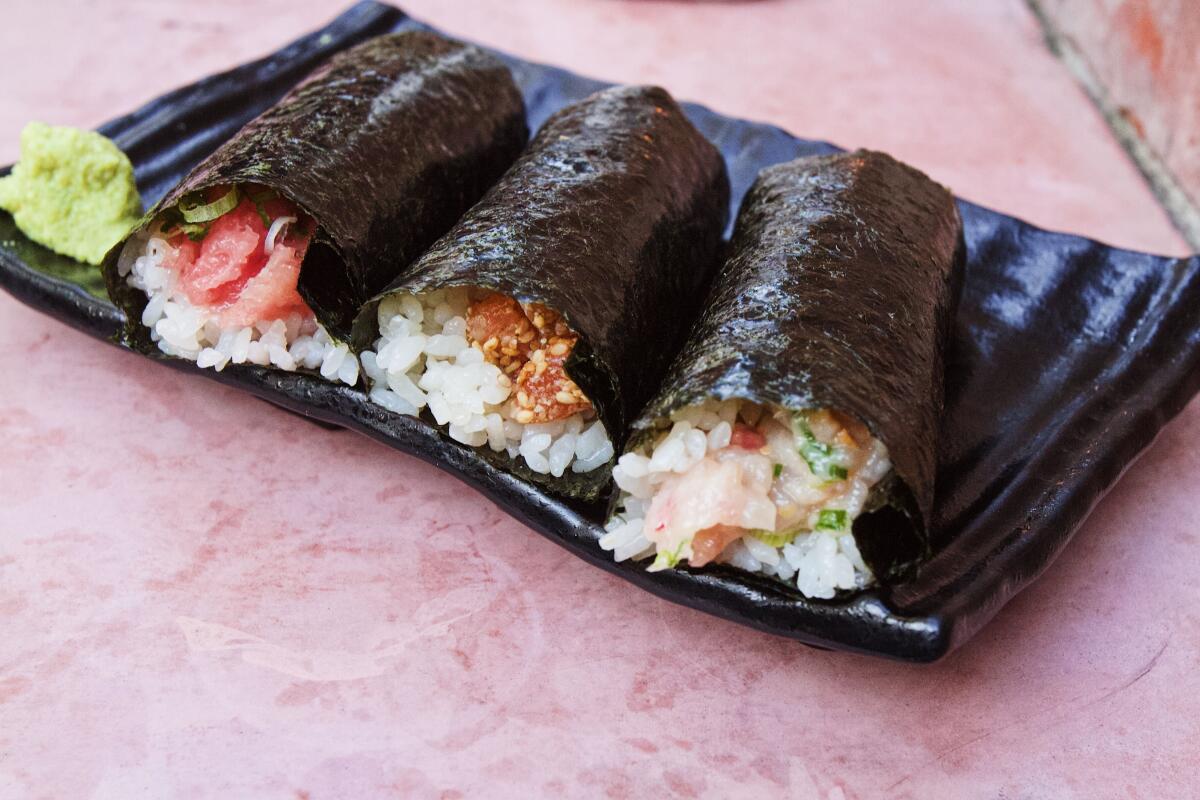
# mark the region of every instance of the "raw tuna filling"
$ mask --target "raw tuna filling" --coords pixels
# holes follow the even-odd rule
[[[380,338],[362,356],[362,365],[371,383],[371,400],[395,412],[417,416],[424,407],[455,441],[520,457],[531,470],[560,477],[568,468],[575,472],[589,472],[609,462],[615,451],[588,398],[565,372],[564,365],[579,338],[554,311],[537,303],[523,304],[498,292],[460,287],[416,295],[392,295],[381,302],[378,311]]]
[[[300,368],[319,370],[324,377],[354,385],[358,379],[358,362],[347,346],[332,342],[297,290],[301,264],[316,224],[290,202],[258,187],[216,187],[200,197],[187,198],[158,217],[144,232],[130,239],[122,254],[118,268],[130,285],[145,292],[149,300],[141,317],[161,351],[221,371],[228,363],[251,363],[293,371]]]
[[[770,575],[798,587],[808,597],[832,598],[837,590],[860,589],[874,580],[857,549],[850,526],[862,511],[870,491],[891,469],[886,448],[859,422],[829,410],[786,411],[735,400],[690,407],[672,415],[673,427],[646,448],[622,455],[612,473],[621,492],[617,512],[599,543],[619,560],[654,557],[649,570],[672,568],[684,560],[696,568],[715,561]]]

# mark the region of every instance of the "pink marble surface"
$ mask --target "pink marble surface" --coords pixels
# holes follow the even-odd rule
[[[1107,498],[1058,562],[963,650],[928,668],[810,650],[669,605],[577,561],[437,470],[349,434],[328,432],[209,382],[163,369],[85,338],[0,296],[0,620],[0,797],[461,797],[465,796],[903,798],[1166,798],[1196,793],[1200,751],[1200,618],[1196,585],[1200,404],[1193,403]],[[409,10],[453,32],[605,78],[661,82],[683,97],[843,144],[884,147],[930,171],[965,196],[1045,224],[1145,250],[1187,252],[1079,90],[1040,46],[1039,33],[1022,2],[702,3],[524,0],[472,4],[415,0]],[[338,5],[299,0],[244,3],[72,2],[7,3],[0,33],[0,161],[13,158],[18,130],[28,118],[90,126],[185,81],[265,52],[334,15]]]
[[[1195,207],[1200,209],[1200,4],[1190,0],[1044,0],[1042,8],[1074,46],[1093,75],[1140,136],[1172,174]]]

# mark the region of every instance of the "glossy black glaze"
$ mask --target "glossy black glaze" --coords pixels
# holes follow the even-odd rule
[[[652,433],[670,427],[670,412],[710,399],[743,399],[791,409],[830,408],[849,413],[888,446],[896,478],[880,482],[853,529],[865,560],[883,584],[896,581],[928,555],[937,459],[936,445],[943,400],[943,361],[960,289],[965,252],[961,221],[951,193],[921,173],[881,152],[861,151],[803,158],[763,169],[743,200],[728,253],[698,321],[657,394],[635,422],[634,447]]]
[[[563,108],[548,119],[517,163],[464,217],[385,292],[421,293],[451,286],[486,287],[526,302],[539,302],[560,313],[581,339],[564,366],[591,400],[617,448],[623,443],[628,423],[651,396],[694,319],[715,270],[729,203],[729,185],[721,155],[692,125],[669,93],[658,87],[614,87]],[[610,483],[608,470],[540,476],[501,455],[497,463],[559,493],[595,500]],[[365,306],[355,326],[357,340],[377,336],[377,299]]]
[[[534,529],[585,559],[657,595],[717,616],[814,645],[916,661],[935,660],[968,639],[1060,553],[1084,517],[1163,426],[1200,389],[1200,257],[1173,259],[1118,250],[1080,237],[1047,232],[1004,215],[959,201],[969,256],[948,359],[933,534],[937,551],[914,580],[839,602],[808,601],[764,580],[726,570],[645,572],[639,565],[616,564],[596,546],[601,508],[558,501],[441,437],[422,422],[388,417],[355,391],[306,376],[275,373],[255,367],[230,367],[220,374],[168,359],[165,363],[242,389],[305,416],[355,430],[454,473]],[[280,96],[325,56],[374,34],[420,26],[393,8],[369,3],[356,6],[326,28],[265,59],[174,92],[103,128],[132,157],[144,196],[153,202],[234,131]],[[110,340],[124,322],[120,312],[71,280],[70,271],[12,231],[10,218],[0,213],[0,285],[23,301],[93,336]],[[725,118],[698,106],[684,105],[689,117],[725,156],[736,205],[760,168],[804,155],[834,152],[829,144],[800,140],[775,127]],[[605,85],[555,69],[504,57],[525,96],[531,129],[537,127],[555,110]]]
[[[442,235],[514,162],[528,139],[523,100],[506,67],[490,52],[425,31],[408,31],[373,38],[329,59],[277,103],[245,126],[197,166],[146,215],[143,225],[190,193],[210,187],[251,183],[269,187],[305,210],[319,225],[302,267],[298,289],[332,336],[349,340],[351,322],[361,306]],[[124,333],[125,343],[142,350],[156,349],[139,318],[148,298],[117,273],[120,246],[109,252],[104,268],[110,295],[133,321]]]

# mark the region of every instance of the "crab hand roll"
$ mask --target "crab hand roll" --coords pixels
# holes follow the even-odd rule
[[[425,32],[408,32],[375,38],[332,58],[269,110],[252,121],[190,173],[150,213],[126,242],[109,253],[103,266],[110,296],[128,315],[123,341],[146,352],[158,351],[219,370],[231,363],[251,363],[286,370],[308,369],[351,386],[359,381],[359,362],[347,343],[353,318],[362,304],[449,228],[516,159],[527,138],[523,100],[509,72],[498,59],[477,48]]]
[[[636,411],[647,401],[683,339],[715,269],[728,203],[728,179],[719,152],[695,129],[669,94],[660,88],[628,87],[603,90],[550,116],[520,160],[461,221],[359,317],[355,333],[375,345],[362,355],[374,402],[396,413],[426,414],[454,440],[479,449],[499,465],[562,494],[594,500],[609,481],[608,466]]]
[[[719,272],[704,311],[660,391],[634,425],[629,445],[613,471],[620,495],[600,544],[618,559],[647,559],[651,570],[722,563],[779,579],[809,597],[825,598],[903,575],[926,555],[934,485],[936,439],[943,398],[943,355],[957,298],[964,252],[961,221],[951,194],[919,172],[879,152],[859,152],[793,161],[763,170],[742,203],[727,260]]]

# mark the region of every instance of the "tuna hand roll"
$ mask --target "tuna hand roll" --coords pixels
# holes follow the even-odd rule
[[[718,275],[703,314],[660,391],[635,423],[629,446],[613,471],[620,495],[600,544],[618,559],[649,559],[652,570],[720,563],[784,581],[808,597],[824,598],[904,575],[927,554],[935,471],[936,439],[943,398],[943,357],[959,289],[964,250],[961,220],[951,194],[919,172],[880,153],[860,152],[799,160],[764,169],[742,203],[728,257]]]
[[[347,343],[357,309],[440,236],[515,161],[527,139],[523,100],[505,66],[480,49],[424,32],[409,32],[375,38],[334,57],[200,164],[150,214],[129,239],[106,257],[105,274],[110,295],[128,316],[124,342],[145,351],[157,350],[219,371],[232,362],[317,371],[325,378],[353,385],[359,382],[359,362]]]
[[[456,441],[479,449],[502,466],[563,494],[593,500],[609,481],[607,469],[635,413],[649,398],[687,331],[714,271],[728,204],[728,181],[720,154],[691,124],[668,93],[659,88],[631,87],[602,91],[552,115],[518,162],[460,222],[360,316],[355,331],[375,345],[362,356],[373,401],[397,414],[427,414]]]

